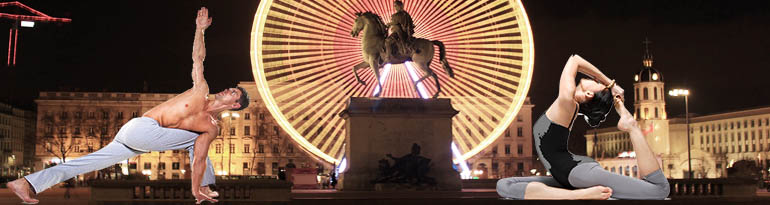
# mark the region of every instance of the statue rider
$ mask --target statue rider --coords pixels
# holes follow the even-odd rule
[[[411,17],[403,8],[403,2],[399,0],[395,0],[393,4],[396,13],[392,14],[390,24],[388,25],[391,33],[386,40],[386,48],[385,48],[387,55],[394,57],[407,57],[412,51],[412,43],[414,39],[412,35],[414,34],[414,25]]]

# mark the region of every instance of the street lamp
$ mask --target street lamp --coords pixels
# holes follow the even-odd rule
[[[228,133],[232,123],[232,119],[235,118],[239,118],[240,116],[238,113],[234,112],[226,112],[222,113],[222,119],[229,117],[227,122]],[[226,139],[228,139],[228,145],[227,143],[228,149],[228,171],[225,173],[232,173],[231,168],[231,156],[233,152],[232,149],[231,143],[232,135]]]
[[[669,91],[669,95],[674,97],[679,96],[684,96],[685,100],[686,116],[685,115],[686,121],[687,145],[688,149],[687,148],[688,154],[688,176],[691,180],[693,177],[693,175],[691,163],[690,133],[689,120],[689,111],[688,102],[689,90],[685,89],[674,89]]]

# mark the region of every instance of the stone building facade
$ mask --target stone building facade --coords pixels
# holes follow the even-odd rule
[[[34,156],[34,146],[35,114],[34,112],[12,107],[11,105],[0,103],[0,177],[6,177],[13,178],[21,176],[28,173],[32,170],[31,166]]]
[[[545,173],[539,161],[536,161],[535,153],[534,155],[532,129],[532,109],[534,106],[527,97],[518,114],[503,135],[498,137],[493,143],[478,154],[467,160],[473,177],[483,178],[502,178],[516,176],[527,176],[534,175],[541,171],[543,176]],[[540,171],[531,172],[532,168]]]

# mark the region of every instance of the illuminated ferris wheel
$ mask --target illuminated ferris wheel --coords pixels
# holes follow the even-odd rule
[[[259,92],[268,109],[281,127],[305,150],[329,162],[338,163],[344,151],[345,134],[344,121],[338,114],[344,109],[349,97],[370,97],[381,91],[380,97],[404,98],[428,97],[437,90],[432,81],[421,81],[414,90],[414,82],[422,73],[409,64],[385,65],[381,72],[382,89],[378,86],[370,68],[357,71],[366,85],[357,83],[351,68],[361,62],[361,40],[350,35],[357,12],[370,11],[382,17],[383,22],[390,22],[390,15],[395,13],[391,0],[372,0],[342,1],[262,0],[259,5],[252,28],[251,49],[252,69]],[[442,68],[437,51],[430,66],[437,75],[442,89],[439,98],[450,98],[454,108],[461,112],[453,118],[453,142],[461,153],[455,160],[464,160],[473,156],[489,145],[506,130],[517,114],[527,95],[533,70],[534,56],[532,34],[526,13],[520,0],[474,1],[426,0],[404,0],[404,9],[412,16],[415,26],[414,37],[442,41],[446,47],[447,58],[454,71],[455,78],[449,78]]]

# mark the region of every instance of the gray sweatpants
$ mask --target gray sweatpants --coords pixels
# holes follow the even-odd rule
[[[579,164],[569,172],[569,181],[571,185],[577,188],[586,188],[596,186],[605,186],[612,189],[612,198],[621,199],[665,199],[669,193],[669,183],[660,169],[646,176],[641,180],[609,172],[603,169],[598,163],[592,162]],[[551,187],[562,188],[564,187],[552,177],[548,176],[534,176],[530,177],[513,177],[501,179],[497,182],[497,193],[503,197],[518,199],[524,199],[526,188],[530,182],[539,182]]]
[[[89,154],[43,170],[25,176],[26,180],[32,185],[37,194],[47,189],[56,184],[83,173],[102,169],[137,155],[153,151],[160,151],[184,149],[188,150],[191,163],[193,160],[193,147],[195,140],[199,134],[185,130],[168,128],[161,127],[158,122],[151,118],[147,117],[133,118],[121,128],[111,143],[101,149]],[[211,162],[207,156],[207,166],[200,186],[210,185],[215,183],[215,177],[213,168]]]

